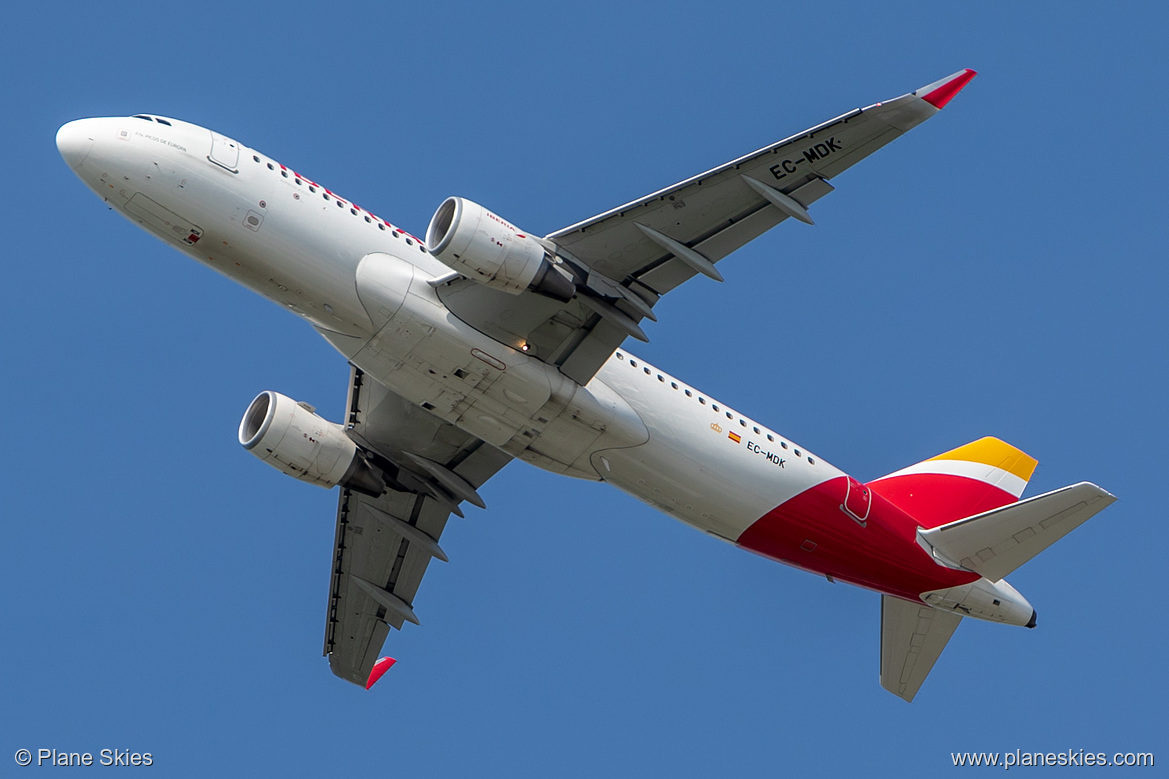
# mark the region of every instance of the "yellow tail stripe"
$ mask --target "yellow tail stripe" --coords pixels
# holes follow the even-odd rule
[[[992,437],[985,437],[934,457],[930,460],[957,460],[980,463],[1006,471],[1020,478],[1025,482],[1030,479],[1039,461],[1000,439]]]

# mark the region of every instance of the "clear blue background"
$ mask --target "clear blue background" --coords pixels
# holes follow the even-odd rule
[[[241,4],[215,1],[198,4],[45,2],[6,16],[3,37],[4,253],[0,396],[7,424],[0,456],[0,774],[18,747],[152,752],[155,775],[773,775],[934,775],[949,770],[951,751],[1152,751],[1167,762],[1164,581],[1166,392],[1166,26],[1164,4],[998,4],[750,3]],[[181,255],[106,209],[71,173],[53,146],[57,126],[76,117],[154,112],[210,126],[274,157],[419,235],[443,197],[466,195],[533,233],[547,233],[859,106],[901,94],[968,66],[982,73],[941,115],[835,180],[838,191],[814,206],[815,229],[790,221],[722,263],[725,285],[698,278],[666,298],[637,353],[866,480],[990,433],[1019,445],[1042,462],[1027,494],[1093,479],[1121,501],[1011,577],[1041,615],[1037,631],[964,623],[912,706],[878,687],[878,598],[721,545],[614,490],[513,464],[482,490],[490,508],[453,522],[442,540],[452,563],[433,565],[415,602],[424,626],[393,634],[387,648],[401,663],[370,693],[336,680],[320,656],[336,494],[292,481],[248,456],[234,440],[239,416],[257,391],[273,388],[341,417],[347,365],[301,321]]]

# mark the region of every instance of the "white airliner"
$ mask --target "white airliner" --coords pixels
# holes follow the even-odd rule
[[[471,201],[454,196],[439,205],[423,241],[274,160],[219,133],[183,121],[150,115],[76,120],[59,128],[56,145],[73,171],[110,206],[160,239],[306,319],[351,365],[346,418],[339,424],[323,420],[310,405],[269,390],[258,395],[243,415],[238,438],[246,449],[287,475],[328,488],[341,485],[324,651],[336,676],[369,688],[394,661],[378,657],[390,628],[418,622],[413,604],[431,558],[447,559],[438,542],[448,518],[464,501],[483,508],[477,488],[514,458],[571,477],[606,481],[690,525],[762,556],[882,593],[880,682],[907,701],[913,698],[963,616],[1033,628],[1036,612],[1003,577],[1108,505],[1115,497],[1086,482],[1020,501],[1037,461],[996,438],[983,438],[864,485],[779,433],[622,349],[626,338],[647,340],[641,325],[664,294],[698,275],[722,281],[716,262],[787,218],[811,224],[808,207],[831,191],[837,174],[940,111],[976,74],[967,69],[901,97],[851,112],[620,207],[537,238]]]

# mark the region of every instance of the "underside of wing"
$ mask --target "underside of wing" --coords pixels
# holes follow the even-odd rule
[[[438,542],[451,512],[461,513],[460,501],[481,502],[475,489],[510,461],[510,456],[407,402],[355,368],[351,375],[347,422],[350,433],[386,473],[391,488],[378,498],[352,490],[343,490],[339,501],[326,622],[324,652],[335,675],[364,687],[372,683],[371,673],[391,627],[400,629],[405,622],[420,623],[414,611],[415,594],[432,559],[447,560]]]
[[[699,273],[721,281],[717,261],[790,217],[811,224],[809,206],[834,189],[829,180],[938,112],[975,74],[967,69],[909,94],[848,113],[654,193],[548,235],[542,242],[561,275],[571,278],[576,292],[565,302],[529,289],[516,296],[455,275],[439,286],[439,295],[452,312],[484,333],[560,367],[565,374],[584,385],[628,335],[646,340],[639,324],[663,295]]]

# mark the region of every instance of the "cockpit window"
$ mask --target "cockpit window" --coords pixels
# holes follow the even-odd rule
[[[153,121],[152,117],[144,115],[135,115],[131,118],[137,118],[151,122]]]
[[[154,120],[161,124],[168,126],[173,126],[171,122],[167,120],[161,118],[157,118]]]

